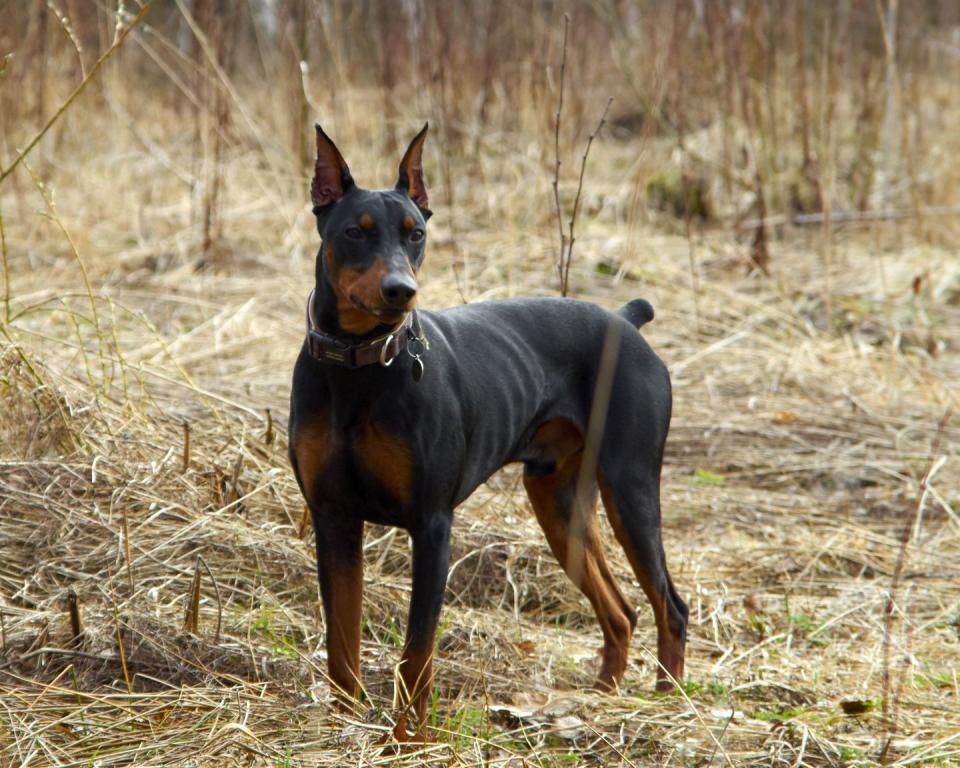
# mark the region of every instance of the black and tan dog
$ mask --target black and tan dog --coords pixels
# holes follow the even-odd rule
[[[658,634],[658,688],[667,689],[683,675],[687,610],[668,575],[660,532],[659,480],[671,412],[671,391],[667,369],[635,329],[654,316],[647,301],[632,301],[616,314],[577,300],[545,298],[477,303],[440,312],[414,311],[418,273],[424,258],[429,210],[421,160],[426,127],[417,135],[401,161],[396,188],[370,192],[356,186],[338,149],[317,125],[317,156],[311,193],[322,242],[316,262],[316,282],[307,307],[307,336],[293,372],[289,456],[312,515],[325,620],[329,676],[344,704],[359,694],[363,528],[366,521],[405,528],[412,538],[412,596],[397,693],[402,710],[394,736],[407,740],[405,717],[411,707],[418,717],[417,738],[424,737],[425,713],[432,685],[432,653],[448,572],[453,509],[506,462],[524,462],[524,485],[553,553],[595,609],[603,635],[602,663],[595,687],[611,691],[623,677],[637,615],[610,574],[597,533],[595,510],[598,489],[613,530],[653,608]],[[601,367],[601,350],[612,325],[620,334],[619,353],[610,369],[606,426],[589,462],[584,462],[588,424]],[[596,468],[585,482],[578,483],[584,463]]]

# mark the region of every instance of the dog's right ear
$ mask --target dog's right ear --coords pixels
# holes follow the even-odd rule
[[[311,195],[315,214],[319,214],[322,209],[338,201],[355,185],[345,161],[336,146],[317,122],[316,127],[317,152],[314,175],[311,186]]]

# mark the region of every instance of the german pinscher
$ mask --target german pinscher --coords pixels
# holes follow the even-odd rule
[[[545,298],[475,303],[437,313],[414,310],[430,215],[422,165],[426,125],[403,155],[395,188],[371,192],[357,187],[340,152],[319,126],[312,200],[322,243],[316,260],[315,285],[307,306],[307,334],[293,373],[289,434],[290,460],[312,516],[325,621],[329,676],[343,706],[359,695],[362,582],[362,535],[365,522],[402,527],[412,538],[412,597],[396,695],[402,711],[394,735],[406,741],[406,716],[411,709],[417,716],[416,738],[422,738],[432,685],[432,654],[448,572],[453,509],[507,462],[524,463],[523,484],[554,555],[594,608],[603,634],[602,660],[595,688],[610,691],[622,680],[637,616],[607,567],[594,515],[599,491],[613,530],[655,612],[658,640],[658,690],[682,680],[688,610],[670,580],[661,541],[659,487],[663,450],[672,412],[668,370],[635,329],[653,317],[652,307],[642,299],[630,302],[616,314],[573,299]],[[601,352],[611,325],[620,331],[619,353],[610,368],[606,427],[592,449],[592,475],[578,485],[594,394],[601,371]]]

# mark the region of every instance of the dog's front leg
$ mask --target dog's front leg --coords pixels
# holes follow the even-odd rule
[[[435,637],[446,585],[449,565],[451,514],[446,512],[434,515],[416,530],[411,531],[413,555],[412,592],[406,639],[397,684],[396,699],[400,712],[394,731],[395,738],[399,741],[409,740],[406,730],[406,716],[411,708],[418,719],[414,740],[426,740],[427,708],[430,698],[433,680],[432,665]]]
[[[360,662],[360,639],[363,581],[362,538],[364,521],[332,513],[328,515],[315,509],[313,516],[316,539],[318,573],[326,627],[326,642],[330,682],[341,710],[348,710],[352,708],[361,689]]]

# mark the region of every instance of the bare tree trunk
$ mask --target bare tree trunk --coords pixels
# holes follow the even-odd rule
[[[896,172],[896,158],[899,146],[896,89],[896,33],[898,9],[898,0],[888,0],[884,25],[884,31],[886,55],[886,71],[885,90],[886,98],[884,119],[877,178],[874,188],[875,197],[873,203],[874,208],[888,207],[894,202],[892,186]]]

